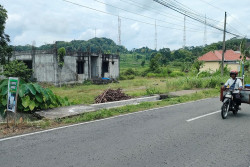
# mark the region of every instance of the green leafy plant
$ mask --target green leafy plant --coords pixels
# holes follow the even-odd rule
[[[32,70],[28,68],[26,64],[24,62],[20,61],[14,60],[3,66],[3,71],[0,75],[4,75],[6,77],[19,77],[25,80],[26,81],[28,81],[30,78],[32,74]]]
[[[153,87],[150,87],[146,89],[147,96],[148,95],[159,94],[160,92],[157,88]]]
[[[63,98],[56,95],[49,89],[47,88],[45,89],[38,84],[36,83],[26,83],[25,81],[21,80],[19,86],[18,105],[17,107],[19,112],[33,112],[39,110],[57,107],[62,106],[66,106],[70,105],[69,101],[68,101],[67,97]],[[3,117],[4,115],[4,110],[6,109],[7,105],[7,101],[8,83],[8,79],[7,79],[0,81],[0,102],[1,100],[0,107],[0,113]]]
[[[58,65],[61,69],[63,67],[64,63],[64,58],[66,54],[66,49],[63,47],[62,47],[58,49]]]
[[[146,62],[145,61],[144,59],[141,63],[141,66],[144,67]]]
[[[195,61],[192,66],[197,72],[198,73],[199,73],[201,68],[204,66],[204,62],[203,61],[195,60]]]
[[[59,81],[60,83],[59,84],[61,88],[61,79],[62,69],[64,65],[64,58],[66,54],[66,49],[64,47],[60,47],[62,48],[59,48],[57,52],[58,54],[57,61],[58,59],[58,65],[59,69],[58,67],[59,73]]]

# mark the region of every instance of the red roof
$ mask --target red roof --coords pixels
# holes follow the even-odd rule
[[[203,61],[222,61],[222,50],[214,50],[216,51],[211,51],[198,58],[198,60]],[[226,50],[225,54],[224,55],[224,60],[227,61],[234,61],[241,60],[240,57],[241,56],[240,52],[238,52],[231,50]],[[248,57],[247,60],[250,60]]]

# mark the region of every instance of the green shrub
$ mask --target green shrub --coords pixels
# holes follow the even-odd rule
[[[196,75],[200,78],[209,77],[213,75],[208,71],[204,71],[199,73]]]
[[[63,67],[64,63],[64,58],[66,54],[66,49],[63,47],[62,47],[58,49],[57,54],[58,52],[58,58],[57,56],[58,61],[58,65],[61,69]]]
[[[25,81],[21,80],[19,85],[18,104],[17,109],[18,107],[18,111],[29,112],[37,111],[38,110],[52,108],[62,106],[66,106],[70,105],[70,104],[67,98],[63,98],[54,94],[50,89],[46,88],[46,89],[42,88],[39,84],[35,83],[26,83]],[[3,117],[4,115],[4,111],[7,107],[7,101],[8,83],[8,79],[5,79],[0,82],[0,113]]]
[[[149,87],[151,88],[147,88],[146,91],[147,95],[159,94],[160,92],[157,88],[153,87]]]
[[[83,85],[92,85],[94,83],[90,80],[85,80],[83,83]]]
[[[211,77],[203,78],[191,77],[187,77],[185,78],[180,78],[170,82],[167,82],[167,85],[166,85],[168,89],[173,90],[191,89],[196,88],[213,88],[220,87],[221,83],[226,81],[229,78],[225,77]]]
[[[176,67],[180,67],[184,64],[181,62],[180,62],[175,61],[171,64]]]
[[[178,71],[174,71],[168,76],[173,77],[183,76],[186,75],[182,72]]]
[[[121,74],[119,78],[119,80],[132,80],[136,77],[133,75],[127,75]]]
[[[124,75],[136,75],[137,74],[136,71],[131,68],[127,69],[124,73]]]
[[[150,78],[151,77],[157,77],[157,74],[153,73],[150,72],[149,74],[148,72],[146,76]]]
[[[120,80],[126,80],[127,79],[124,75],[120,74],[119,79]]]
[[[129,80],[131,80],[135,78],[135,76],[133,75],[128,75],[127,78]]]
[[[204,87],[207,88],[215,88],[221,86],[221,82],[222,83],[226,82],[226,78],[218,77],[210,77],[209,79],[208,77],[204,83]]]
[[[31,78],[32,72],[32,70],[28,68],[24,62],[20,61],[14,60],[3,66],[3,71],[0,75],[4,75],[6,77],[19,77],[26,81],[27,81]]]
[[[199,78],[192,78],[188,79],[187,77],[187,84],[190,85],[190,88],[202,88],[203,84],[203,80]]]

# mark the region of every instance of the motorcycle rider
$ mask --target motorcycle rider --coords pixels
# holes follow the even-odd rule
[[[240,109],[239,105],[240,106],[241,105],[240,90],[242,90],[242,88],[243,88],[241,79],[237,79],[236,76],[237,78],[238,72],[236,71],[232,71],[231,70],[230,75],[231,78],[227,80],[227,81],[224,86],[224,89],[229,88],[234,90],[233,93],[233,101],[235,102],[237,109],[241,110]]]

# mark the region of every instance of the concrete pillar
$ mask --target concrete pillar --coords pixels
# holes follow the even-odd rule
[[[35,59],[36,55],[36,51],[35,46],[32,46],[31,57],[32,55],[32,64],[33,76],[31,77],[36,78],[37,78],[36,73],[36,66],[35,61],[36,63]]]

